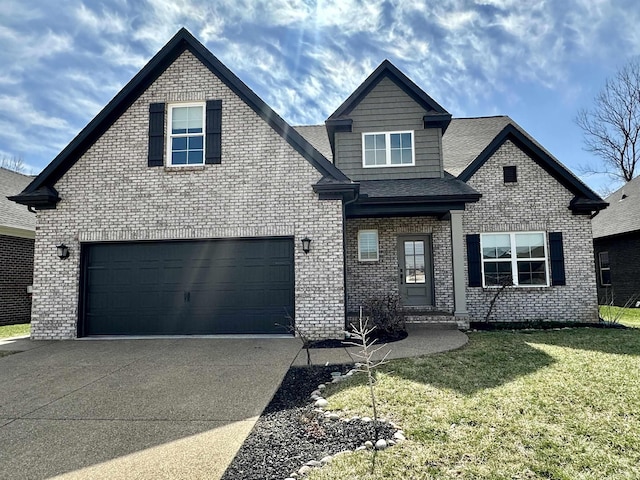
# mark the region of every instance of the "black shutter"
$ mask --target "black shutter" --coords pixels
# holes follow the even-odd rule
[[[221,137],[222,127],[221,123],[222,117],[222,100],[208,100],[206,103],[206,148],[205,164],[221,164]]]
[[[563,237],[561,232],[549,232],[549,253],[551,269],[551,284],[554,286],[566,284],[565,279],[564,254],[563,249]]]
[[[480,234],[470,234],[466,236],[468,268],[468,277],[469,287],[482,287],[481,255],[480,248]]]
[[[165,103],[154,103],[149,105],[149,128],[148,161],[148,166],[151,167],[163,166],[164,154],[164,136],[165,128],[164,124],[165,110]]]

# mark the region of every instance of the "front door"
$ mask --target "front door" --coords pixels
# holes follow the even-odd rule
[[[399,290],[401,302],[405,306],[422,306],[433,305],[432,259],[431,244],[431,238],[427,235],[404,235],[398,237]]]

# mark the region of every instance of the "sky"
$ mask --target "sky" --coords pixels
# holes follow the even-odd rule
[[[582,133],[574,120],[579,109],[589,108],[605,81],[640,51],[640,4],[635,0],[362,0],[108,0],[0,0],[0,156],[21,157],[31,173],[38,174],[181,27],[185,27],[291,125],[321,124],[385,58],[392,62],[455,117],[509,115],[590,187],[602,193],[616,186],[607,176],[581,174],[584,165],[598,166],[600,160],[584,150]]]

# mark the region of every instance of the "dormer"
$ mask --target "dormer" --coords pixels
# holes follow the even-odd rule
[[[442,136],[451,120],[451,115],[390,62],[386,59],[325,122],[333,152],[334,164],[353,181],[389,179],[439,178],[444,176],[442,154]]]

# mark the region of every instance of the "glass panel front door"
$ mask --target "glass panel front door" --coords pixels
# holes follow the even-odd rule
[[[431,237],[427,235],[403,235],[398,238],[399,291],[402,304],[406,306],[425,306],[433,304]]]

